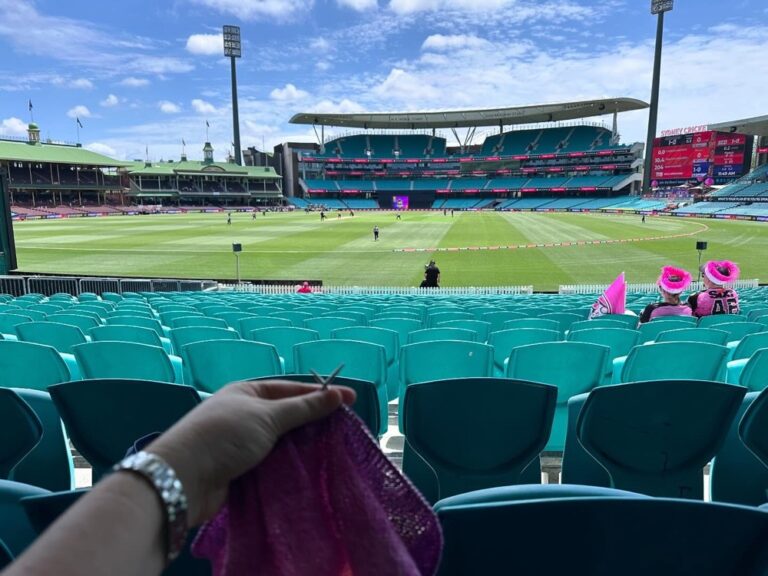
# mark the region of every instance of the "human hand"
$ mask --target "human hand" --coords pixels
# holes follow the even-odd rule
[[[269,453],[278,439],[287,432],[306,423],[324,418],[337,409],[342,403],[351,404],[355,401],[355,392],[348,388],[335,386],[323,391],[315,385],[275,380],[271,381],[247,381],[230,384],[197,407],[149,446],[147,451],[162,457],[176,472],[184,487],[188,500],[188,524],[194,527],[213,517],[224,503],[230,481],[238,477],[261,462]]]

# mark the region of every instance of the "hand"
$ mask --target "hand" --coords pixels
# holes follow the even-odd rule
[[[337,409],[342,403],[351,404],[355,401],[355,392],[348,388],[335,386],[324,391],[315,385],[282,381],[245,381],[231,384],[205,401],[149,446],[146,450],[163,458],[173,467],[182,483],[188,498],[188,524],[194,527],[213,517],[224,503],[230,481],[238,477],[258,464],[268,455],[279,437],[292,429],[327,416]]]

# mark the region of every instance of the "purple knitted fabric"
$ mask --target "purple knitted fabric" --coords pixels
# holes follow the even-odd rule
[[[216,517],[201,528],[193,547],[193,553],[212,561],[214,576],[237,576],[254,574],[260,576],[431,576],[437,570],[442,546],[442,536],[437,518],[425,500],[384,455],[363,424],[351,410],[344,407],[324,420],[299,428],[284,436],[263,463],[231,483],[228,500]]]

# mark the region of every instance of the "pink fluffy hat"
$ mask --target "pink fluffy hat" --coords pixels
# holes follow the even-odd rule
[[[658,285],[665,291],[670,294],[680,294],[690,285],[692,278],[689,272],[685,270],[671,266],[666,266],[661,269],[661,274],[658,280]]]
[[[732,283],[739,279],[740,270],[736,263],[725,260],[723,261],[709,261],[704,264],[702,268],[703,274],[713,283],[717,285],[722,285]]]

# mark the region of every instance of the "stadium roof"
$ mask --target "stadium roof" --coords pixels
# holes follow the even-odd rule
[[[713,124],[711,124],[707,127],[711,130],[761,136],[768,136],[768,116],[756,117]]]
[[[79,165],[113,167],[129,166],[131,163],[116,160],[78,146],[56,144],[38,143],[33,144],[23,141],[12,141],[0,140],[0,160],[27,162],[36,162]]]
[[[648,108],[649,104],[640,100],[629,98],[609,98],[565,103],[556,103],[492,109],[421,112],[363,113],[344,114],[298,113],[291,118],[290,123],[362,128],[406,129],[449,128],[484,126],[514,125],[571,120]]]
[[[224,176],[241,177],[265,179],[277,179],[281,178],[272,167],[254,166],[242,166],[230,163],[217,162],[207,163],[200,161],[181,161],[179,162],[160,162],[148,166],[142,162],[128,163],[133,168],[128,170],[131,175],[142,176],[159,176],[164,175],[171,176],[184,174],[189,175],[212,174]]]

